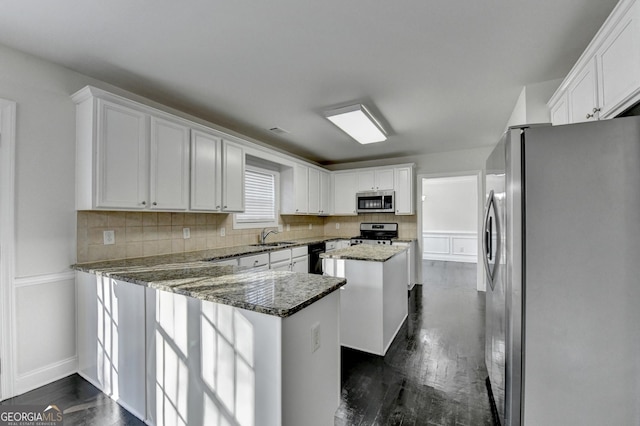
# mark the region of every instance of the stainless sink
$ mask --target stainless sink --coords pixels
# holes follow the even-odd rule
[[[292,245],[297,244],[293,242],[281,241],[283,242],[273,242],[258,244],[252,244],[249,246],[260,247],[276,247]]]

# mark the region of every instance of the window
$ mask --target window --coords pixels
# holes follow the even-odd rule
[[[234,229],[258,228],[278,226],[278,198],[279,172],[247,166],[245,170],[245,212],[234,214]]]

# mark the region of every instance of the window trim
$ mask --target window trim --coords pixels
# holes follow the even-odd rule
[[[244,169],[271,175],[274,176],[275,208],[274,210],[275,216],[274,220],[267,221],[247,222],[237,221],[238,212],[233,214],[233,229],[257,229],[269,227],[279,227],[280,205],[280,172],[256,166],[246,165]],[[246,198],[246,191],[245,196]]]

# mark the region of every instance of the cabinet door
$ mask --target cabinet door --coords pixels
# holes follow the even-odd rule
[[[357,214],[356,209],[356,200],[355,196],[358,186],[358,175],[354,172],[349,172],[347,173],[336,173],[334,176],[334,214],[339,215],[353,215]]]
[[[596,81],[596,75],[595,62],[589,62],[585,68],[577,75],[575,81],[568,86],[567,92],[568,92],[569,105],[570,123],[598,120],[598,103]]]
[[[223,141],[222,164],[222,210],[229,212],[244,212],[244,183],[245,161],[244,149],[240,146],[227,141]]]
[[[321,209],[320,206],[321,191],[320,178],[320,171],[316,169],[310,168],[308,170],[308,214],[319,214]]]
[[[370,191],[375,190],[375,175],[373,170],[367,170],[363,171],[357,172],[357,191]]]
[[[191,210],[210,211],[219,211],[221,208],[221,180],[220,139],[208,134],[193,130],[191,137],[191,195],[190,206]]]
[[[320,203],[319,214],[324,215],[330,214],[330,205],[329,201],[330,187],[330,174],[326,172],[320,172],[320,197],[319,195]]]
[[[308,213],[309,178],[308,171],[309,173],[309,168],[305,166],[297,164],[294,168],[294,180],[293,184],[294,192],[294,199],[295,213]]]
[[[567,97],[566,92],[555,104],[551,106],[550,115],[551,121],[553,125],[563,125],[569,123],[569,115],[568,110]]]
[[[148,190],[147,116],[143,113],[117,104],[98,99],[97,149],[96,168],[96,198],[95,203],[97,208],[138,209],[145,209],[149,203]]]
[[[190,129],[180,124],[151,116],[150,163],[150,208],[162,210],[187,210],[189,203],[189,161]]]
[[[309,271],[309,263],[308,256],[304,256],[300,257],[297,257],[292,259],[291,267],[291,271],[296,272],[308,273]]]
[[[375,170],[375,190],[394,190],[394,169],[383,169],[381,170]]]
[[[622,111],[612,111],[636,92],[640,85],[640,28],[637,15],[638,4],[636,2],[626,13],[610,35],[606,38],[596,55],[598,74],[600,116],[606,116],[611,112],[612,116]]]
[[[402,167],[400,168],[396,168],[394,174],[395,198],[395,204],[396,214],[414,214],[413,199],[413,171],[412,167]]]

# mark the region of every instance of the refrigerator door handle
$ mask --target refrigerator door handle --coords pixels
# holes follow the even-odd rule
[[[496,241],[496,249],[493,270],[489,262],[493,258],[492,224],[491,209],[495,209],[494,191],[492,189],[489,194],[485,210],[485,216],[483,226],[483,231],[485,242],[483,245],[483,260],[487,276],[491,288],[493,291],[495,284],[495,278],[498,266],[501,248],[501,241],[499,224],[497,215],[495,215],[495,227],[497,236]]]

